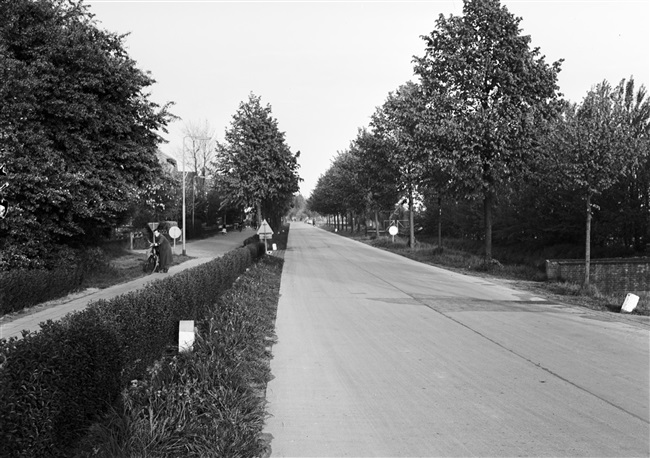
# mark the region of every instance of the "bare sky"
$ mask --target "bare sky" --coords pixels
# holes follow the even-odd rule
[[[424,55],[424,41],[419,37],[432,32],[439,14],[462,14],[462,1],[303,1],[85,0],[101,27],[113,32],[130,34],[125,41],[128,52],[142,70],[150,71],[157,82],[151,89],[151,99],[160,104],[175,102],[172,112],[183,119],[169,125],[168,143],[161,146],[162,151],[181,159],[184,123],[209,123],[221,141],[239,104],[252,92],[261,97],[264,105],[269,103],[292,152],[300,151],[301,194],[307,197],[338,151],[345,150],[356,136],[357,129],[368,125],[370,116],[392,91],[408,80],[414,80],[412,57]],[[650,86],[650,2],[646,0],[501,0],[511,12],[522,19],[521,27],[550,63],[564,58],[559,80],[560,89],[570,101],[579,102],[593,85],[604,80],[616,85],[622,79],[634,76],[637,85]]]

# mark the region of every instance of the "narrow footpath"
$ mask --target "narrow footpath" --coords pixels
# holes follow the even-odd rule
[[[167,274],[157,273],[103,289],[91,289],[84,292],[72,294],[66,297],[38,305],[13,318],[8,316],[0,317],[0,338],[20,337],[23,330],[36,331],[40,329],[40,324],[49,320],[56,321],[69,313],[85,309],[89,303],[102,299],[106,300],[141,288],[151,282],[177,273],[204,263],[221,256],[235,248],[242,246],[244,240],[254,234],[253,230],[249,228],[240,232],[236,231],[186,243],[186,254],[193,258],[181,264],[171,266]],[[175,253],[180,253],[182,249],[181,245],[177,244]],[[147,250],[137,250],[142,252],[143,262],[146,257]]]

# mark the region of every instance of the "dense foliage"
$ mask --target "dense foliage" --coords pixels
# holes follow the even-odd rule
[[[84,274],[81,266],[64,266],[46,270],[40,269],[36,270],[16,269],[5,272],[0,276],[0,316],[25,309],[44,302],[64,296],[78,289],[82,283]]]
[[[17,0],[0,2],[0,164],[5,164],[9,186],[5,192],[11,207],[6,218],[0,221],[0,270],[18,267],[32,268],[54,263],[53,252],[56,246],[90,241],[125,219],[131,205],[162,173],[156,154],[161,139],[156,131],[164,129],[170,117],[166,107],[160,107],[148,99],[147,88],[155,82],[151,76],[136,67],[136,63],[127,54],[121,36],[99,29],[88,10],[81,2],[62,0]]]
[[[271,356],[269,346],[274,341],[274,325],[282,265],[282,260],[275,257],[268,257],[240,277],[230,290],[219,298],[196,325],[196,338],[192,351],[165,357],[148,369],[146,376],[129,385],[122,393],[120,405],[101,422],[93,426],[80,447],[82,456],[113,457],[117,456],[198,457],[244,457],[263,456],[266,446],[262,433],[265,417],[264,389],[271,376],[268,362]]]
[[[215,186],[227,196],[226,204],[247,206],[257,210],[258,225],[263,219],[268,219],[272,227],[278,228],[280,219],[290,209],[294,193],[299,190],[298,162],[299,152],[294,155],[285,142],[284,133],[279,130],[277,120],[271,116],[271,105],[263,106],[260,97],[250,94],[248,101],[242,102],[233,117],[230,128],[226,130],[224,142],[219,144],[217,148]]]
[[[401,211],[402,203],[420,199],[422,211],[414,210],[416,222],[411,227],[422,224],[425,232],[434,233],[437,225],[440,235],[484,241],[486,260],[492,256],[492,237],[500,244],[526,244],[534,248],[547,245],[582,244],[587,263],[591,244],[618,253],[644,252],[650,240],[650,104],[645,87],[635,88],[633,77],[613,87],[606,81],[593,86],[579,104],[563,100],[556,83],[561,61],[548,65],[537,48],[530,49],[530,37],[521,35],[519,21],[497,0],[465,0],[462,16],[439,17],[435,30],[425,37],[425,55],[414,58],[417,83],[409,82],[397,89],[373,115],[367,135],[388,146],[387,153],[380,148],[357,148],[354,144],[339,156],[320,178],[309,200],[311,210],[333,215],[359,211],[355,205],[367,195],[367,186],[361,185],[362,167],[344,175],[340,171],[347,164],[371,164],[373,153],[381,163],[388,156],[387,174],[374,173],[374,187],[392,189],[397,183],[398,195],[381,203],[384,218]],[[374,218],[371,205],[365,205],[361,213],[366,220]],[[343,199],[339,194],[341,188],[355,195]]]
[[[117,398],[121,389],[127,386],[131,380],[142,378],[147,370],[177,338],[179,320],[199,319],[250,265],[260,252],[256,243],[227,253],[222,257],[174,276],[153,282],[141,290],[91,304],[86,310],[68,315],[62,321],[45,323],[39,332],[24,333],[22,338],[0,339],[0,438],[3,456],[69,456],[70,447],[82,436],[91,423],[99,418]]]

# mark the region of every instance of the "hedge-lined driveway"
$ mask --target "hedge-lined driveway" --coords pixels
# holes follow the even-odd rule
[[[617,320],[615,315],[553,303],[478,277],[470,277],[429,266],[299,223],[293,223],[285,259],[276,326],[278,341],[273,348],[272,373],[274,378],[267,387],[268,413],[266,432],[272,436],[272,456],[648,456],[650,452],[649,399],[649,330],[647,325]]]
[[[172,266],[166,274],[155,273],[149,276],[141,277],[134,280],[85,294],[74,294],[42,306],[38,306],[14,319],[4,318],[0,328],[0,338],[20,337],[22,330],[36,331],[40,329],[40,323],[50,320],[56,321],[71,312],[85,309],[90,302],[102,299],[110,299],[121,294],[136,290],[150,282],[204,263],[242,245],[244,240],[255,233],[251,228],[240,232],[236,231],[186,243],[186,254],[194,259]],[[177,243],[174,249],[176,253],[181,253],[182,243]],[[141,250],[143,263],[147,256],[148,250]]]

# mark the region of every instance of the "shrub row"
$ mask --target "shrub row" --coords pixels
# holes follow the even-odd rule
[[[97,301],[83,311],[71,314],[58,322],[47,321],[38,332],[23,332],[23,338],[0,339],[0,453],[4,456],[67,456],[70,446],[84,433],[88,426],[116,400],[122,387],[144,375],[147,367],[159,359],[165,348],[177,342],[178,320],[199,319],[213,303],[256,258],[259,246],[252,245],[232,251],[222,257],[171,277],[155,281],[143,289],[105,301]]]
[[[197,333],[192,352],[166,356],[149,368],[146,379],[135,381],[123,391],[119,407],[110,411],[103,421],[94,425],[77,450],[76,456],[114,457],[120,456],[191,457],[241,457],[262,456],[267,444],[262,437],[265,415],[265,389],[270,377],[269,361],[271,356],[268,346],[275,338],[274,327],[282,263],[281,259],[269,257],[240,277],[232,288],[219,298],[208,314],[209,318],[197,322]]]
[[[0,279],[0,315],[16,312],[34,305],[64,296],[70,292],[78,289],[83,281],[83,269],[77,265],[73,265],[49,270],[32,270],[20,269],[1,272]]]

